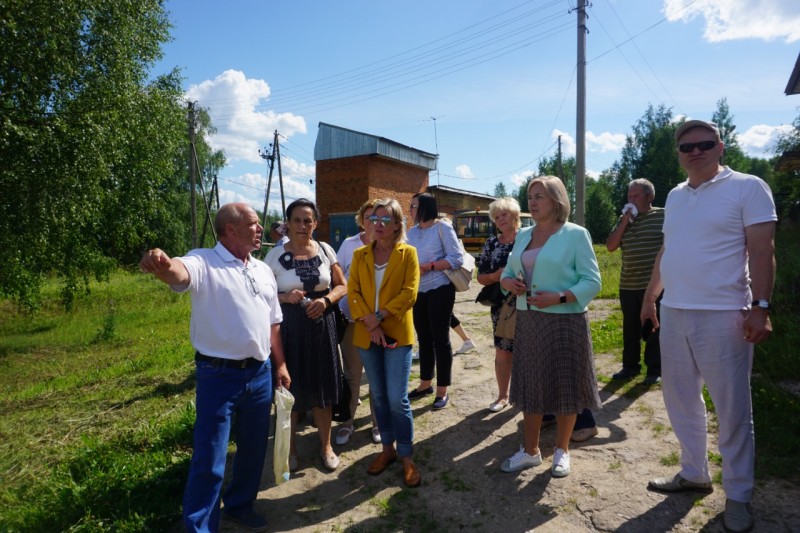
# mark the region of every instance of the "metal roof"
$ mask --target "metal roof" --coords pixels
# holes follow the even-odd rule
[[[491,195],[450,187],[446,186],[438,185],[432,185],[427,188],[426,192],[433,193],[437,191],[453,193],[456,193],[464,196],[468,196],[485,200],[496,200],[497,198]]]
[[[785,90],[786,96],[791,95],[800,94],[800,53],[799,55]]]
[[[366,155],[377,155],[429,170],[435,170],[437,166],[438,155],[422,151],[382,137],[356,131],[320,122],[314,150],[314,156],[316,161]]]

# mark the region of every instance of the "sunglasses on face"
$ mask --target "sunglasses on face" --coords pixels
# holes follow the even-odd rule
[[[694,143],[683,143],[678,146],[680,152],[685,153],[689,153],[693,152],[696,147],[702,152],[710,150],[717,146],[717,141],[708,140]]]
[[[368,217],[368,219],[372,224],[376,224],[380,222],[381,226],[385,226],[392,222],[392,217],[388,216],[384,216],[380,217],[376,215],[372,215]]]

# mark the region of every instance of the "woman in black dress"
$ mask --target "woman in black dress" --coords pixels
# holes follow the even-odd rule
[[[335,304],[347,294],[346,280],[332,247],[312,238],[319,216],[317,206],[308,199],[298,199],[287,207],[289,241],[271,250],[265,260],[275,274],[283,316],[281,335],[288,370],[292,380],[290,391],[295,398],[292,416],[292,437],[290,447],[290,470],[297,470],[297,458],[294,434],[301,414],[311,408],[320,439],[320,452],[324,466],[334,471],[340,463],[331,445],[332,406],[338,403],[341,392],[342,370],[336,334]]]

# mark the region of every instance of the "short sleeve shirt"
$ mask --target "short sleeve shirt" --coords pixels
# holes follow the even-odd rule
[[[277,285],[273,273],[263,262],[249,256],[247,265],[233,255],[219,242],[213,249],[197,249],[178,259],[186,266],[190,279],[188,289],[171,288],[177,292],[190,291],[192,302],[192,311],[190,325],[190,336],[193,347],[202,354],[213,357],[232,359],[253,358],[266,361],[269,356],[271,325],[280,323],[283,317],[277,297]]]
[[[693,190],[685,181],[670,192],[665,206],[664,249],[660,265],[660,272],[664,287],[663,305],[680,309],[719,310],[736,310],[746,308],[751,299],[748,255],[744,229],[750,225],[777,220],[775,205],[768,185],[758,177],[733,171],[726,167],[717,176]]]
[[[620,290],[642,290],[647,288],[649,282],[656,257],[663,243],[663,232],[664,212],[663,208],[653,207],[646,213],[639,214],[626,229],[622,237],[620,246],[622,251],[622,265],[620,279]]]

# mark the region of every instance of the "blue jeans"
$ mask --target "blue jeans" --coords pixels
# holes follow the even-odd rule
[[[396,442],[397,453],[402,457],[411,457],[413,453],[413,417],[408,396],[408,384],[411,368],[411,345],[387,348],[372,343],[369,349],[358,348],[368,378],[375,414],[383,445],[389,446]]]
[[[196,418],[194,430],[194,449],[183,501],[183,519],[187,531],[218,532],[220,519],[220,500],[233,415],[236,417],[235,431],[236,450],[230,484],[222,498],[227,512],[234,515],[250,510],[258,492],[267,449],[273,393],[270,362],[244,369],[220,366],[210,362],[196,361]]]

